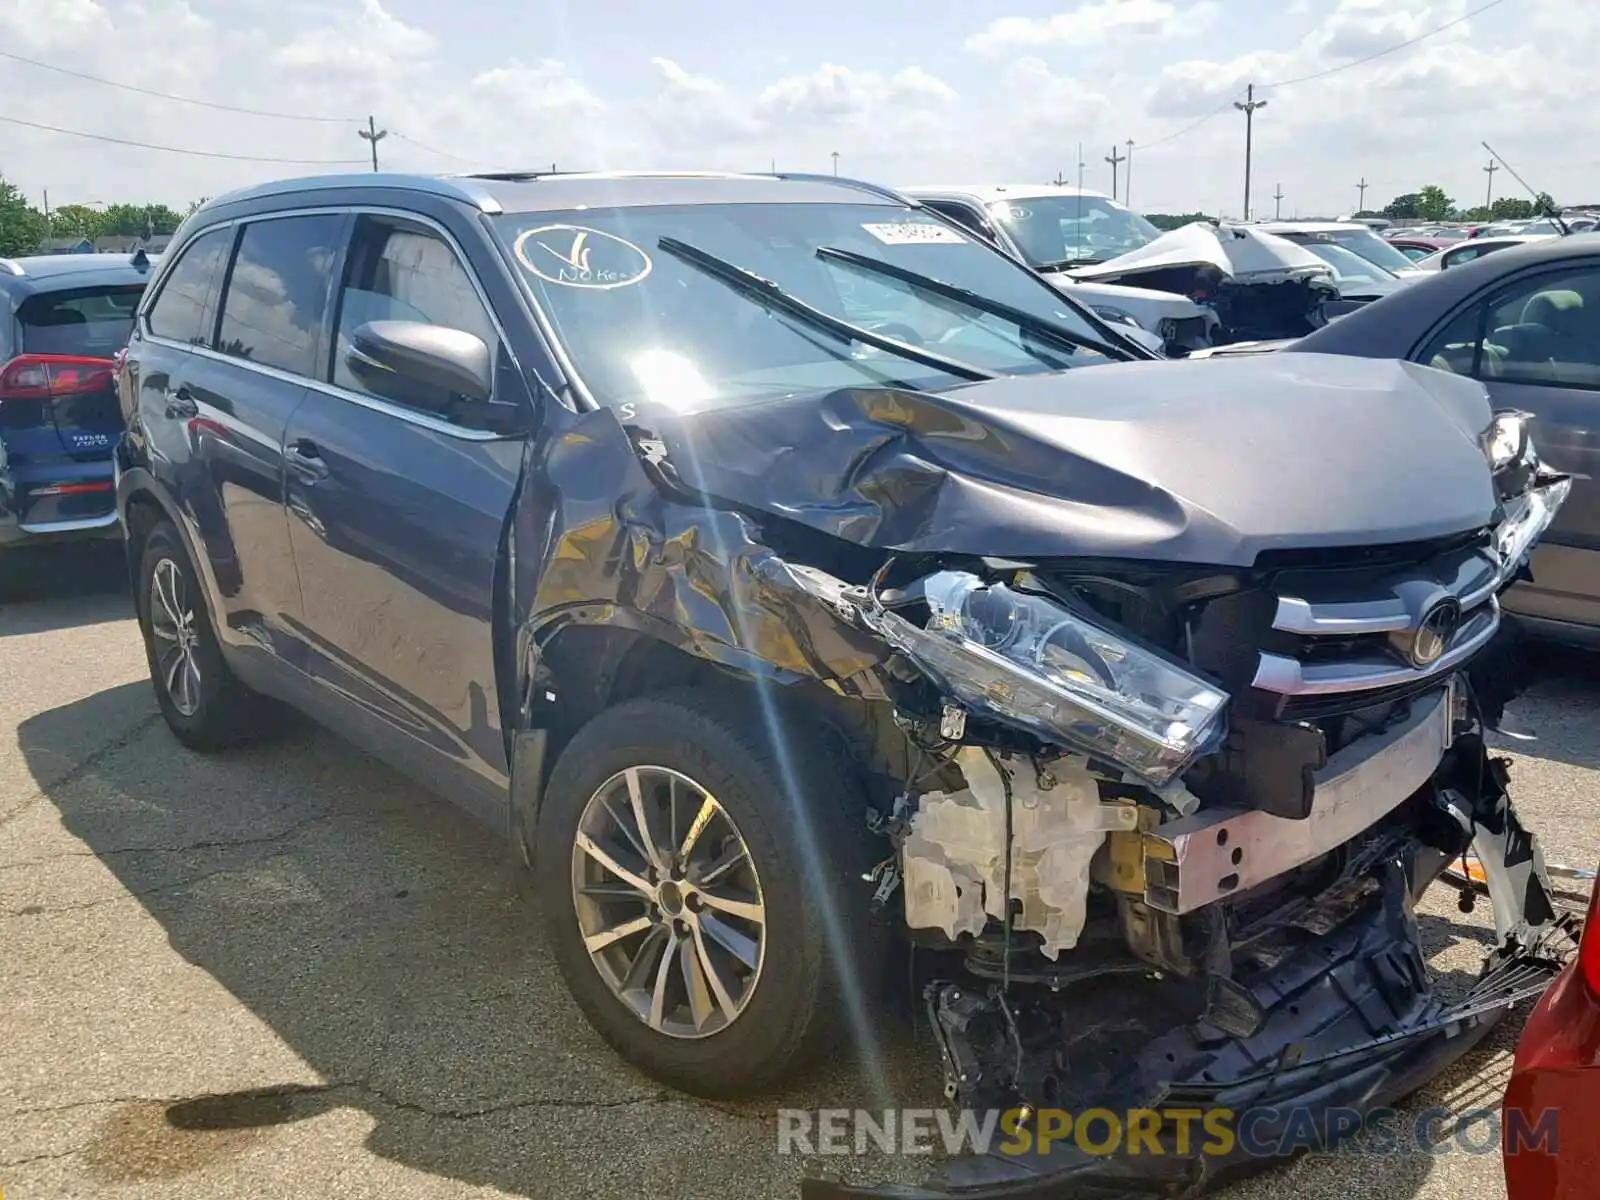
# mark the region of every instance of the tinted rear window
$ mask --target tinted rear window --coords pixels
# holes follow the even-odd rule
[[[18,321],[21,328],[21,351],[38,354],[80,355],[107,358],[126,345],[132,330],[135,312],[144,289],[144,284],[88,288],[45,293],[29,297],[18,309]]]

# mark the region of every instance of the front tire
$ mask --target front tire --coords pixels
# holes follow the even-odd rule
[[[248,740],[259,728],[257,699],[233,674],[223,658],[212,627],[201,586],[176,527],[164,521],[153,528],[145,541],[137,578],[136,605],[158,706],[171,731],[190,748],[203,751],[224,749]]]
[[[695,690],[641,698],[604,712],[578,732],[555,765],[537,818],[535,885],[548,936],[563,976],[590,1023],[620,1055],[647,1073],[693,1095],[724,1097],[758,1091],[797,1071],[828,1047],[840,1045],[847,1005],[859,1005],[862,1024],[875,1023],[876,969],[881,961],[868,920],[862,873],[871,862],[861,788],[811,734],[783,730],[783,748],[730,692]]]

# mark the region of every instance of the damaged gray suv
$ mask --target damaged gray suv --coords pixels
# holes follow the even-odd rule
[[[907,946],[954,1103],[971,1108],[1381,1105],[1441,1070],[1554,971],[1560,934],[1541,859],[1482,740],[1506,690],[1492,660],[1500,603],[1569,486],[1542,467],[1517,414],[1494,414],[1477,383],[1409,364],[1297,355],[1160,362],[1018,264],[893,193],[832,177],[499,175],[451,180],[377,174],[287,182],[221,197],[186,220],[143,302],[118,384],[127,430],[117,452],[118,501],[156,697],[177,737],[208,750],[254,734],[267,696],[304,710],[505,828],[532,884],[554,956],[583,1011],[617,1052],[660,1079],[705,1096],[767,1087],[828,1050],[870,1054]],[[1485,865],[1499,936],[1480,982],[1446,1003],[1429,984],[1412,902],[1470,847]],[[1056,1154],[958,1160],[928,1194],[1041,1193],[1079,1175],[1198,1180],[1193,1160]],[[873,1193],[817,1179],[814,1195]]]

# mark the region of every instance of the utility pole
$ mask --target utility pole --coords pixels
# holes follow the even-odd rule
[[[1364,201],[1365,192],[1369,186],[1363,175],[1361,181],[1356,185],[1358,192],[1358,201],[1357,214],[1366,211]]]
[[[1134,139],[1128,139],[1126,143],[1127,150],[1126,159],[1127,165],[1124,177],[1124,188],[1123,203],[1131,209],[1131,187],[1132,157],[1135,144]]]
[[[1255,101],[1253,83],[1248,85],[1246,102],[1234,102],[1234,107],[1245,113],[1247,122],[1243,220],[1249,221],[1251,214],[1250,198],[1251,188],[1253,141],[1253,113],[1268,104],[1267,100]]]
[[[1482,169],[1487,173],[1488,179],[1486,194],[1486,217],[1492,216],[1493,194],[1493,175],[1500,167],[1492,160]]]
[[[1080,142],[1077,149],[1077,187],[1080,193],[1083,187],[1084,179],[1085,162],[1083,158],[1082,144]]]
[[[1284,196],[1280,182],[1276,187],[1273,197],[1275,201],[1275,220],[1281,219],[1281,202]]]
[[[1116,146],[1114,144],[1111,155],[1107,156],[1104,161],[1110,164],[1112,169],[1112,190],[1111,197],[1114,201],[1117,197],[1118,165],[1126,159],[1126,155],[1120,155]]]
[[[372,170],[376,173],[379,169],[377,147],[378,142],[387,136],[387,130],[377,130],[373,116],[369,115],[369,122],[367,130],[358,130],[358,136],[370,143],[371,150]]]
[[[833,172],[833,174],[836,178],[838,174],[838,163],[840,155],[837,151],[831,153]]]

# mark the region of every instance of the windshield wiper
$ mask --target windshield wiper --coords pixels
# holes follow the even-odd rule
[[[660,249],[678,258],[773,312],[777,312],[846,342],[867,345],[971,381],[998,379],[997,373],[857,326],[816,308],[785,290],[775,282],[675,238],[664,236],[656,242]]]
[[[1043,339],[1071,349],[1087,349],[1113,358],[1124,359],[1130,357],[1129,352],[1110,343],[1073,333],[1048,320],[1006,303],[875,258],[832,247],[819,247],[815,254],[824,260],[837,261],[870,273],[886,276],[932,294],[1015,323],[1021,329]]]

